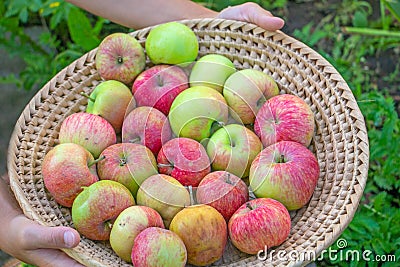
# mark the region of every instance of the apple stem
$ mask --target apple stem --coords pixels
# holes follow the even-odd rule
[[[247,208],[251,210],[253,210],[253,208],[249,202],[247,202],[246,205]]]
[[[123,57],[122,56],[118,56],[117,61],[120,65],[121,64],[123,63]]]
[[[163,163],[159,163],[156,165],[160,168],[169,167],[173,167],[174,165],[170,163],[165,164]]]
[[[285,163],[285,159],[284,155],[280,155],[279,160],[278,158],[278,163]]]
[[[137,137],[128,141],[131,143],[139,143],[141,139],[139,138],[141,137]]]
[[[110,221],[107,221],[105,222],[107,226],[111,229],[113,225]]]
[[[80,94],[85,97],[89,100],[93,102],[95,102],[95,98],[94,100],[91,96],[90,98],[90,95],[86,94],[88,93],[82,92]]]
[[[161,86],[159,87],[163,86],[163,81],[161,77],[161,75],[156,75],[157,82],[158,86]]]
[[[233,185],[232,181],[230,179],[231,174],[229,173],[227,173],[226,179],[226,183],[227,183],[231,185]]]
[[[127,164],[127,160],[125,156],[121,158],[120,158],[119,162],[119,166],[125,166]]]
[[[104,155],[92,161],[88,164],[88,167],[90,167],[95,164],[101,161],[102,159],[103,161],[106,157]]]

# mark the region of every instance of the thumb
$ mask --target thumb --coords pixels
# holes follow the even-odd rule
[[[78,245],[80,241],[80,237],[78,232],[76,230],[69,227],[60,226],[58,227],[49,227],[36,224],[32,222],[32,224],[25,228],[24,235],[24,244],[26,249],[52,248],[58,248],[56,249],[67,248],[72,248]]]

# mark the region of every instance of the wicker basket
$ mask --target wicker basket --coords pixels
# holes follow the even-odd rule
[[[286,255],[290,252],[294,255],[311,254],[318,255],[335,241],[352,219],[362,196],[368,174],[369,150],[367,133],[363,117],[352,93],[344,80],[332,66],[317,53],[302,43],[280,32],[268,32],[254,25],[242,22],[217,19],[182,20],[182,22],[192,28],[198,37],[200,48],[199,56],[210,53],[222,54],[231,59],[238,69],[251,68],[261,70],[271,75],[277,81],[282,93],[291,93],[303,98],[311,107],[315,115],[316,131],[311,147],[318,159],[320,166],[320,175],[316,189],[308,205],[292,214],[292,228],[289,238],[274,251],[284,250]],[[45,189],[41,174],[41,163],[45,154],[58,143],[58,131],[63,120],[70,114],[85,110],[87,99],[81,96],[80,92],[90,93],[101,80],[94,63],[96,48],[68,66],[47,83],[35,96],[26,107],[17,122],[10,143],[8,154],[8,165],[11,187],[26,216],[44,225],[53,226],[65,225],[72,226],[70,210],[57,204]],[[67,254],[84,264],[90,266],[130,266],[117,257],[107,242],[96,242],[83,238],[77,248],[64,250]],[[291,257],[278,257],[277,253],[271,255],[264,260],[239,252],[228,242],[224,257],[213,265],[229,266],[304,265],[312,259],[300,256],[296,261]],[[131,33],[143,46],[151,27]]]

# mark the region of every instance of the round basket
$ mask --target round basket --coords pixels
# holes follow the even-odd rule
[[[292,214],[292,228],[288,239],[281,245],[262,257],[253,256],[241,253],[228,242],[223,258],[213,265],[230,266],[304,265],[313,260],[336,240],[352,219],[362,196],[368,174],[369,150],[367,133],[363,117],[352,93],[347,84],[333,66],[311,48],[279,31],[270,32],[249,23],[218,19],[197,19],[180,21],[195,31],[199,41],[199,56],[211,53],[221,54],[231,59],[238,69],[252,68],[264,71],[275,79],[282,93],[294,94],[304,99],[311,107],[315,115],[316,130],[311,146],[320,164],[320,176],[314,193],[309,203]],[[8,167],[11,187],[26,216],[46,226],[72,226],[70,210],[57,204],[45,188],[41,174],[41,165],[44,155],[58,143],[58,132],[63,121],[70,114],[85,110],[87,99],[81,96],[82,91],[90,93],[101,80],[94,63],[96,48],[77,60],[61,71],[42,88],[27,105],[16,124],[9,146],[8,157]],[[108,242],[95,242],[82,237],[79,246],[73,249],[66,249],[65,253],[87,266],[131,266],[119,258],[112,250]],[[143,46],[151,27],[131,33]]]

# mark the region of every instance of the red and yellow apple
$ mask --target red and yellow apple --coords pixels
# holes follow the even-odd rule
[[[117,80],[126,84],[130,84],[138,74],[144,70],[146,61],[144,50],[140,43],[131,35],[124,33],[113,33],[104,38],[97,50],[95,60],[96,68],[101,77],[107,80]]]
[[[251,187],[256,197],[271,198],[278,200],[289,210],[295,210],[300,208],[306,204],[310,199],[316,186],[320,171],[318,162],[314,154],[304,146],[299,143],[292,141],[281,141],[265,148],[254,160],[251,166],[249,178]]]
[[[68,207],[71,207],[73,202],[76,197],[83,189],[83,187],[88,186],[98,181],[95,161],[91,153],[81,146],[73,143],[67,143],[63,144],[60,144],[51,149],[44,157],[41,168],[43,180],[46,187],[58,204]]]
[[[266,198],[258,198],[249,201],[244,204],[234,213],[229,221],[228,226],[229,235],[230,239],[236,248],[248,254],[256,254],[262,250],[280,245],[286,240],[290,232],[291,226],[291,219],[288,210],[277,200]]]
[[[257,115],[254,125],[254,131],[260,138],[265,147],[280,141],[295,141],[304,145],[305,146],[309,146],[313,137],[315,125],[314,120],[314,114],[308,104],[304,100],[297,96],[288,94],[282,94],[271,98],[264,104],[257,114]]]
[[[136,101],[138,106],[148,106],[157,108],[167,116],[173,101],[179,93],[188,88],[188,78],[185,72],[180,67],[162,64],[163,65],[156,65],[140,73],[133,83],[132,92]]]
[[[236,210],[249,199],[249,195],[248,188],[244,181],[235,175],[225,171],[214,171],[205,176],[201,181],[196,191],[197,203],[206,204],[211,206],[221,213],[227,222]]]
[[[175,138],[170,140],[164,144],[158,154],[157,159],[159,171],[160,173],[169,175],[175,178],[184,186],[197,186],[203,178],[206,175],[211,172],[210,161],[205,148],[200,143],[192,139],[180,137],[182,138]]]
[[[199,266],[204,266],[209,265],[221,258],[223,254],[227,241],[227,225],[223,216],[214,208],[210,206],[202,204],[187,207],[180,211],[176,215],[172,220],[169,229],[177,234],[183,241],[186,247],[188,255],[188,263]]]
[[[62,122],[59,133],[59,143],[73,143],[81,145],[90,152],[91,152],[94,158],[98,158],[102,151],[107,147],[117,142],[117,139],[115,131],[111,124],[105,119],[98,115],[83,112],[75,113],[70,115]]]

